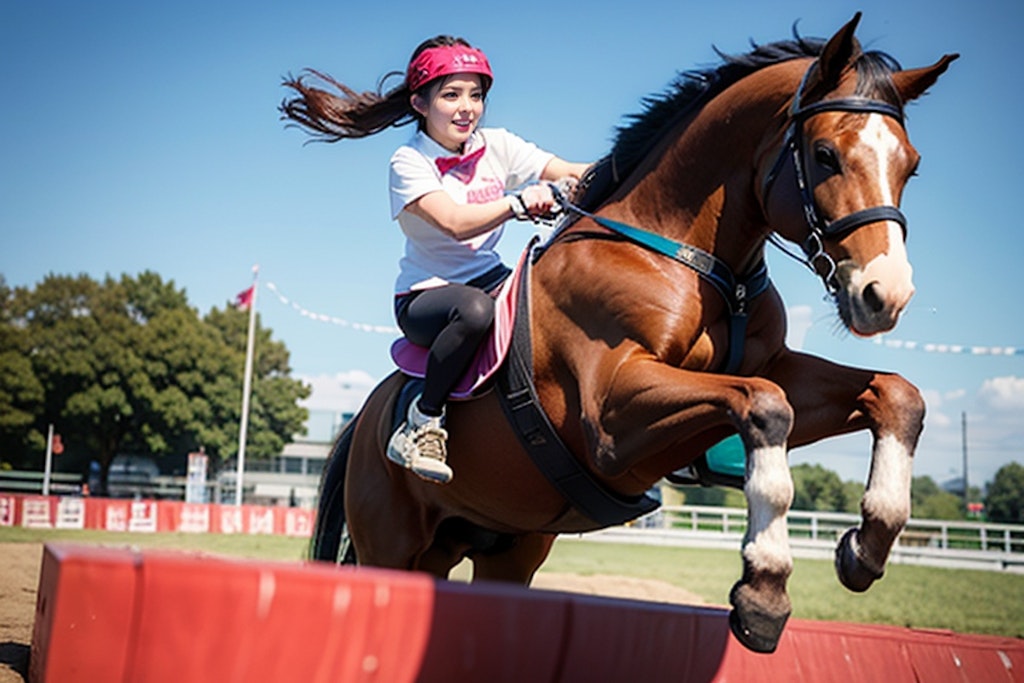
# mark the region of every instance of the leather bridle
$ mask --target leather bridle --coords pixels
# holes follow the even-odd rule
[[[902,227],[905,239],[907,222],[906,217],[897,206],[883,205],[863,209],[831,221],[824,220],[815,200],[807,172],[808,160],[803,131],[803,123],[812,116],[827,112],[844,112],[858,114],[880,114],[894,119],[904,126],[904,115],[901,107],[877,99],[855,96],[824,100],[801,106],[801,102],[808,79],[814,64],[805,74],[794,96],[789,113],[789,123],[777,159],[763,182],[762,195],[765,206],[774,183],[786,161],[791,159],[802,206],[802,213],[808,228],[808,236],[798,244],[806,257],[805,263],[822,278],[830,294],[835,295],[839,288],[835,262],[824,249],[824,239],[839,239],[865,225],[882,221],[895,221]],[[773,232],[771,240],[784,251],[791,254],[777,239],[777,235]],[[825,265],[823,271],[816,268],[819,261]]]
[[[803,262],[817,272],[816,263],[824,261],[827,275],[822,276],[828,292],[834,297],[839,290],[835,262],[824,249],[824,240],[839,238],[867,224],[888,220],[898,222],[906,233],[906,217],[897,207],[886,205],[867,208],[829,222],[821,218],[806,172],[806,152],[803,140],[803,121],[822,112],[877,113],[894,118],[903,125],[902,108],[879,100],[855,96],[817,102],[801,107],[800,103],[812,66],[805,74],[793,100],[789,115],[789,124],[778,156],[763,184],[762,198],[765,203],[775,181],[787,159],[792,159],[804,215],[810,233],[800,244],[807,259],[801,259],[778,241],[774,231],[769,238],[786,253]],[[743,358],[748,303],[768,289],[769,280],[763,256],[743,277],[737,277],[726,264],[715,256],[696,247],[675,241],[653,232],[597,215],[572,203],[557,185],[550,184],[557,203],[568,213],[589,218],[601,226],[649,250],[670,258],[691,268],[719,292],[729,309],[729,353],[722,372],[729,374],[737,372]],[[572,221],[556,230],[555,237]]]

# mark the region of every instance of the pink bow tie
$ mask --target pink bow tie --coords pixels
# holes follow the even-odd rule
[[[464,156],[441,157],[435,158],[435,163],[442,176],[449,173],[463,184],[467,184],[474,178],[476,167],[486,148],[484,147]]]

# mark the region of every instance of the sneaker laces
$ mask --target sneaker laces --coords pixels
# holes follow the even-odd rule
[[[446,458],[446,448],[447,432],[433,421],[417,428],[413,434],[413,439],[420,456],[437,460],[444,462]]]

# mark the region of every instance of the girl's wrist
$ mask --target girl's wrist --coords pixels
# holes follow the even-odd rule
[[[510,210],[511,210],[514,217],[518,220],[528,220],[530,217],[525,204],[520,194],[509,194],[507,196]]]

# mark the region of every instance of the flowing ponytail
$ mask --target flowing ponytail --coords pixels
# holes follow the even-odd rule
[[[294,91],[296,95],[285,99],[279,106],[282,120],[290,121],[290,125],[304,129],[316,141],[329,142],[366,137],[391,127],[399,127],[415,122],[422,127],[422,118],[412,107],[410,101],[412,93],[407,84],[405,71],[393,71],[384,75],[380,80],[376,91],[357,92],[326,74],[312,69],[306,69],[299,77],[286,77],[281,85]],[[410,63],[426,49],[445,46],[471,46],[464,39],[442,35],[423,42],[413,53]],[[403,78],[399,85],[385,92],[386,83],[396,77]],[[425,91],[432,82],[421,86],[417,92]],[[484,79],[485,94],[490,84],[489,79]]]

